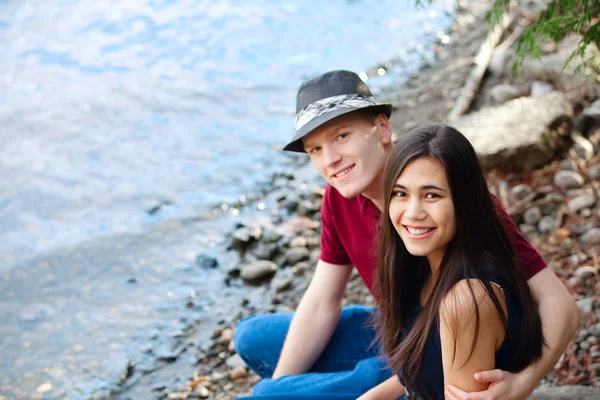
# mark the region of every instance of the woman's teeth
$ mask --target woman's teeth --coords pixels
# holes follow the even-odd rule
[[[408,230],[410,234],[417,235],[422,235],[427,233],[433,230],[432,228],[417,229],[415,228],[407,227],[407,231]]]

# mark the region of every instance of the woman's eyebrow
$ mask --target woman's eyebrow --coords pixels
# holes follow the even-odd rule
[[[446,190],[439,187],[435,185],[425,185],[420,187],[421,190],[436,190],[443,191],[445,192]],[[405,186],[396,183],[396,184],[393,185],[394,188],[407,189]]]

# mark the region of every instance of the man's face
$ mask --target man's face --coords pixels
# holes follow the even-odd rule
[[[379,195],[380,187],[379,181],[386,159],[387,146],[391,141],[391,127],[387,118],[384,114],[373,118],[357,113],[351,113],[335,118],[318,128],[302,139],[305,150],[309,155],[318,172],[335,188],[346,198],[352,198],[362,193],[369,192],[370,197]]]

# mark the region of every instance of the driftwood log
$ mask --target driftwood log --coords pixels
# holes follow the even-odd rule
[[[487,36],[484,42],[481,46],[474,60],[475,65],[471,71],[462,90],[460,95],[448,116],[448,121],[455,121],[468,110],[474,97],[478,90],[485,72],[489,64],[496,46],[497,46],[505,31],[512,23],[514,17],[507,12],[499,23],[495,25],[491,32]]]

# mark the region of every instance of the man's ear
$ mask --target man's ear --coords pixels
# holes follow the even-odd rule
[[[385,114],[379,114],[375,119],[375,124],[379,129],[381,137],[382,143],[386,145],[392,142],[392,127],[390,122],[388,118]]]

